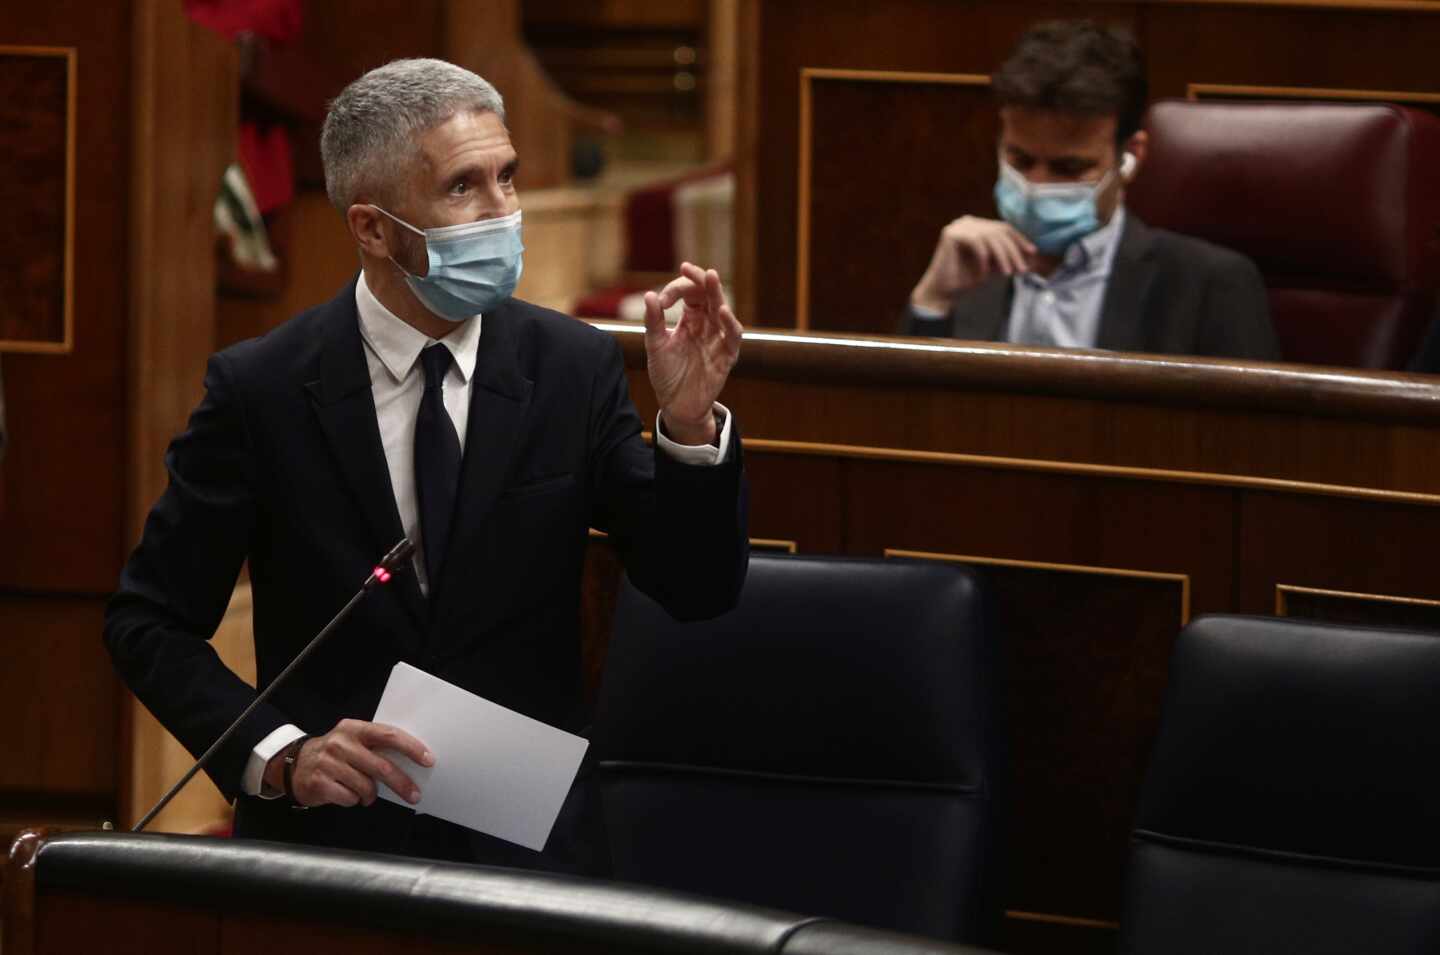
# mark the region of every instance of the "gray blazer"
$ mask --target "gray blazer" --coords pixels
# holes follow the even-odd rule
[[[1097,347],[1108,350],[1280,361],[1281,355],[1270,319],[1265,285],[1255,265],[1241,254],[1198,239],[1148,227],[1131,213],[1126,221],[1103,300]],[[902,329],[907,334],[989,341],[1004,341],[1014,293],[1011,278],[999,275],[958,296],[945,320],[922,320],[908,310]]]

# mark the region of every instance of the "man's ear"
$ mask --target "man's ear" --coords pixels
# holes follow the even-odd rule
[[[1134,157],[1129,174],[1124,177],[1124,183],[1127,185],[1133,181],[1146,160],[1148,154],[1149,136],[1145,130],[1139,130],[1130,137],[1125,143],[1122,151],[1128,153]]]
[[[382,222],[384,218],[372,205],[357,203],[348,208],[346,216],[348,227],[357,244],[365,253],[379,259],[390,258],[394,253],[387,239]]]

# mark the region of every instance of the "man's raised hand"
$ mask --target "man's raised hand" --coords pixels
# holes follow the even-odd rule
[[[648,373],[658,401],[667,435],[679,444],[708,445],[716,439],[716,427],[712,408],[738,358],[742,328],[729,306],[724,303],[719,274],[686,262],[681,265],[681,275],[666,285],[659,293],[649,292],[645,295],[645,337]],[[684,302],[683,314],[674,329],[667,328],[663,312],[678,301]]]
[[[912,291],[911,304],[937,313],[948,313],[955,295],[974,287],[993,275],[1014,275],[1034,269],[1037,248],[1009,223],[966,215],[949,223],[942,231],[926,272]]]

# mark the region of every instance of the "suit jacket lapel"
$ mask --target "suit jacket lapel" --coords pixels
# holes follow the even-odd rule
[[[322,429],[359,510],[371,530],[375,557],[379,558],[404,536],[379,430],[354,295],[353,281],[328,307],[320,360],[320,379],[305,384]],[[423,628],[426,616],[423,600],[413,574],[403,574],[388,590],[397,594],[419,630]]]
[[[1012,298],[1012,280],[1005,276],[998,276],[988,280],[969,292],[958,297],[951,313],[951,336],[958,339],[988,341],[1002,341],[1005,337]]]
[[[456,512],[438,591],[432,591],[436,628],[443,636],[448,620],[458,615],[476,596],[474,584],[465,578],[476,570],[472,557],[480,551],[479,542],[489,515],[503,489],[513,458],[520,445],[534,384],[521,374],[519,352],[523,321],[507,304],[484,316],[472,381],[466,440]]]
[[[1146,351],[1145,305],[1154,272],[1144,264],[1154,246],[1150,229],[1133,214],[1128,212],[1113,262],[1102,306],[1097,348],[1119,351]]]

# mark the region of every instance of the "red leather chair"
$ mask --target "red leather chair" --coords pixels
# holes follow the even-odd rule
[[[1440,308],[1440,118],[1418,110],[1377,103],[1218,102],[1163,101],[1152,106],[1145,124],[1152,138],[1148,161],[1127,194],[1127,205],[1148,224],[1203,238],[1246,254],[1255,261],[1267,282],[1274,325],[1286,360],[1367,368],[1404,369]]]

